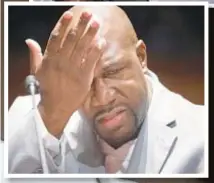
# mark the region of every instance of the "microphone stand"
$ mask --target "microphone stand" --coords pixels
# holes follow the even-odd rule
[[[39,84],[35,77],[36,76],[30,75],[26,77],[25,82],[25,86],[28,92],[32,97],[32,104],[33,110],[36,110],[37,106],[36,103],[36,99],[35,94],[38,92],[39,88]],[[48,167],[45,154],[46,154],[43,143],[40,132],[39,127],[40,126],[39,121],[35,120],[35,124],[36,132],[38,140],[38,141],[40,152],[41,161],[43,173],[47,174],[48,172],[49,174]]]

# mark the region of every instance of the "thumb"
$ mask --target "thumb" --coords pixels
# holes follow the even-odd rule
[[[29,49],[30,55],[30,73],[35,75],[38,70],[40,67],[42,63],[43,56],[42,54],[40,45],[35,41],[31,39],[29,39],[25,40],[25,41]]]

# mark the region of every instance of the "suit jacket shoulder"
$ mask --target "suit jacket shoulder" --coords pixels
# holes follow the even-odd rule
[[[165,99],[165,107],[162,108],[166,110],[161,114],[163,115],[168,112],[168,114],[165,114],[165,118],[163,118],[166,126],[162,130],[162,141],[164,138],[164,136],[169,139],[165,142],[166,147],[168,147],[168,151],[166,150],[165,158],[163,162],[162,166],[159,173],[169,173],[167,172],[176,173],[202,173],[204,170],[204,155],[205,135],[206,135],[204,127],[208,123],[205,119],[205,107],[201,105],[197,105],[192,103],[180,95],[172,92],[165,88],[162,93],[165,97],[162,98]],[[168,142],[168,146],[166,145]]]

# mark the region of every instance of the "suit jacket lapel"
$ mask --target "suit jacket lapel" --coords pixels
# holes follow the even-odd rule
[[[175,94],[166,89],[159,81],[155,81],[156,84],[152,83],[153,87],[153,95],[152,99],[147,116],[144,122],[143,127],[140,133],[132,156],[130,160],[130,165],[127,173],[161,173],[162,170],[170,155],[176,144],[177,136],[174,130],[176,127],[176,113],[175,115],[176,106],[172,104],[175,102]]]
[[[152,121],[146,120],[144,126],[139,135],[139,139],[138,139],[129,164],[127,171],[127,173],[148,173],[148,174],[152,173],[156,174],[161,173],[162,170],[170,155],[176,144],[177,139],[177,135],[175,134],[171,128],[166,125],[154,124],[150,124],[148,123]]]
[[[174,105],[175,101],[175,94],[167,89],[162,85],[158,82],[156,91],[155,91],[152,103],[148,113],[148,138],[147,143],[148,141],[146,171],[146,172],[151,173],[160,173],[164,167],[175,146],[177,141],[177,135],[175,130],[176,128],[176,116],[175,112],[177,107]]]
[[[157,123],[155,127],[151,125],[149,128],[153,128],[148,132],[150,132],[148,135],[148,144],[147,155],[146,172],[151,173],[161,173],[162,170],[176,144],[177,138],[176,134],[173,131],[170,127],[162,125],[158,126],[157,127]]]

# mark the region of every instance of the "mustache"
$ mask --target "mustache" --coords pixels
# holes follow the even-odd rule
[[[101,109],[97,112],[95,114],[93,117],[94,121],[98,121],[97,120],[100,116],[104,116],[105,114],[109,113],[115,109],[117,108],[121,108],[122,110],[121,111],[128,108],[127,107],[126,105],[118,104],[120,105],[111,106],[113,105],[109,106],[105,106],[107,107]]]

